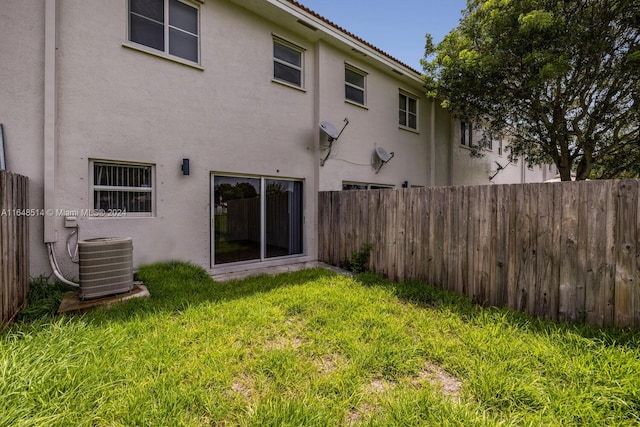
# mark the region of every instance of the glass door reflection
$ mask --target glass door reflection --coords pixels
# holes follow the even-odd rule
[[[214,264],[220,264],[261,259],[260,178],[251,178],[228,176],[214,176]]]

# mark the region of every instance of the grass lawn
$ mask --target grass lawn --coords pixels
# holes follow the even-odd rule
[[[56,317],[46,316],[11,326],[0,333],[0,426],[416,426],[503,426],[516,425],[591,426],[638,425],[640,421],[640,334],[622,331],[601,331],[579,326],[556,325],[504,310],[474,307],[468,300],[416,283],[393,283],[367,273],[353,279],[320,269],[215,284],[202,269],[179,262],[142,267],[139,272],[153,297],[81,315]]]

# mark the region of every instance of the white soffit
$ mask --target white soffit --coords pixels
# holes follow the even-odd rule
[[[287,0],[230,0],[240,6],[248,9],[261,16],[289,26],[294,21],[301,29],[306,28],[305,35],[316,34],[315,38],[324,40],[330,44],[351,50],[357,55],[358,53],[367,57],[379,64],[380,68],[385,69],[399,77],[404,77],[422,86],[424,83],[419,72],[385,55],[342,31],[338,28],[291,3]],[[294,18],[283,23],[283,15],[265,10],[265,3]]]

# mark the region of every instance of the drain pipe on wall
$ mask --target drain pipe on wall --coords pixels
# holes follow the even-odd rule
[[[430,120],[430,172],[429,181],[431,186],[435,186],[436,176],[436,143],[435,120],[435,116],[436,102],[434,98],[431,103]]]
[[[43,141],[44,163],[43,179],[44,191],[44,210],[46,214],[43,218],[44,224],[44,242],[47,247],[48,257],[53,273],[57,279],[64,283],[76,287],[80,285],[64,278],[60,271],[55,255],[54,245],[57,240],[57,234],[55,226],[56,188],[55,190],[56,174],[57,124],[56,57],[57,33],[57,0],[45,0],[45,28],[44,41],[45,45],[44,78],[44,118]]]
[[[54,213],[56,205],[55,201],[56,159],[57,132],[56,128],[57,116],[56,65],[57,23],[57,0],[45,0],[45,35],[44,88],[44,127],[43,131],[44,165],[43,183],[44,187],[44,206],[45,212]],[[44,244],[56,243],[55,215],[44,215]]]

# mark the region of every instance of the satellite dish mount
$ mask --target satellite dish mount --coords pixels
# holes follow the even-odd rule
[[[495,172],[489,178],[490,181],[492,181],[501,171],[505,169],[505,166],[503,166],[499,163],[496,161],[495,161],[497,168]]]
[[[328,152],[324,158],[320,160],[320,166],[324,166],[325,163],[331,153],[333,142],[337,140],[340,136],[346,127],[349,123],[349,119],[345,117],[344,122],[345,123],[343,127],[339,132],[335,126],[330,123],[326,121],[321,121],[319,124],[320,129],[323,133],[327,135],[327,140],[329,144],[328,148]]]
[[[375,149],[375,153],[377,160],[377,164],[375,167],[375,173],[377,174],[382,167],[394,157],[394,152],[388,153],[381,147],[376,147]]]

